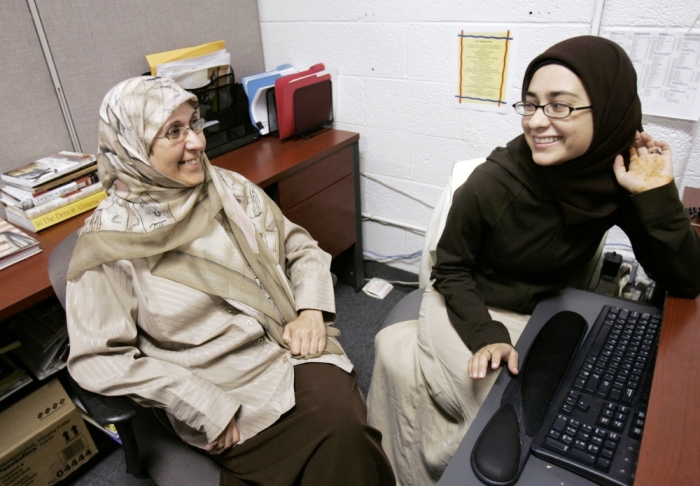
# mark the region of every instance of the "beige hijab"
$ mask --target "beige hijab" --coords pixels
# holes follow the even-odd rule
[[[68,279],[73,280],[97,265],[123,259],[146,258],[153,275],[169,279],[200,291],[251,307],[267,316],[267,331],[281,346],[286,347],[281,338],[283,326],[297,317],[291,287],[283,270],[285,263],[284,240],[284,218],[279,209],[262,190],[238,174],[214,167],[203,154],[204,182],[194,187],[187,186],[160,173],[148,161],[154,137],[173,111],[186,101],[197,106],[197,98],[170,79],[147,76],[129,79],[112,88],[100,107],[98,167],[101,181],[109,195],[98,207],[82,229],[68,270]],[[329,340],[325,352],[338,353],[342,351]],[[220,220],[221,226],[211,224],[214,217]]]

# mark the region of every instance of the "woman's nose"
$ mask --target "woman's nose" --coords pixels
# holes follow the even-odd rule
[[[188,130],[185,141],[185,148],[190,151],[203,151],[206,144],[206,140],[202,131],[198,134],[192,130]]]
[[[547,127],[552,123],[549,117],[544,114],[544,108],[538,107],[533,115],[530,115],[528,123],[531,129],[532,128]]]

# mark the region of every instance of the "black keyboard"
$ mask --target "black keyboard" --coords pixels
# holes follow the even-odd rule
[[[568,370],[548,410],[532,446],[532,453],[545,460],[571,470],[600,484],[615,486],[630,486],[633,482],[645,419],[661,325],[661,314],[655,309],[645,313],[606,305],[591,328],[580,350]]]

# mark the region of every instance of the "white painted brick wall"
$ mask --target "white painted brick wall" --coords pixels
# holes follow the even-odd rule
[[[569,37],[590,33],[596,0],[543,0],[536,3],[509,0],[258,0],[266,69],[287,62],[302,70],[319,61],[339,69],[339,77],[333,83],[338,95],[335,109],[336,127],[360,133],[360,162],[362,170],[431,204],[435,204],[456,161],[486,156],[495,146],[503,145],[521,132],[519,117],[513,113],[502,115],[454,108],[452,98],[455,82],[456,32],[476,24],[511,25],[518,29],[517,59],[509,90],[518,97],[523,72],[530,60],[553,44]],[[700,12],[698,0],[606,0],[601,27],[633,27],[670,28],[679,32],[685,31]],[[686,185],[700,187],[700,123],[657,117],[645,116],[643,121],[647,130],[657,138],[667,140],[673,147],[676,184],[682,189]],[[363,212],[421,227],[427,227],[432,210],[425,205],[367,178],[362,178]],[[363,225],[365,249],[381,255],[405,255],[422,249],[423,237],[412,231],[367,221]],[[417,273],[418,259],[393,264]],[[627,242],[623,232],[612,230],[609,241]]]

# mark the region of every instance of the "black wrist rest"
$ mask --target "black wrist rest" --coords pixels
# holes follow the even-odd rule
[[[471,455],[471,465],[476,476],[484,483],[490,486],[509,486],[516,482],[528,458],[531,444],[554,396],[587,331],[587,322],[581,315],[570,311],[562,311],[551,317],[537,335],[526,355],[519,374],[514,376],[504,391],[499,410],[492,416],[477,440]]]

